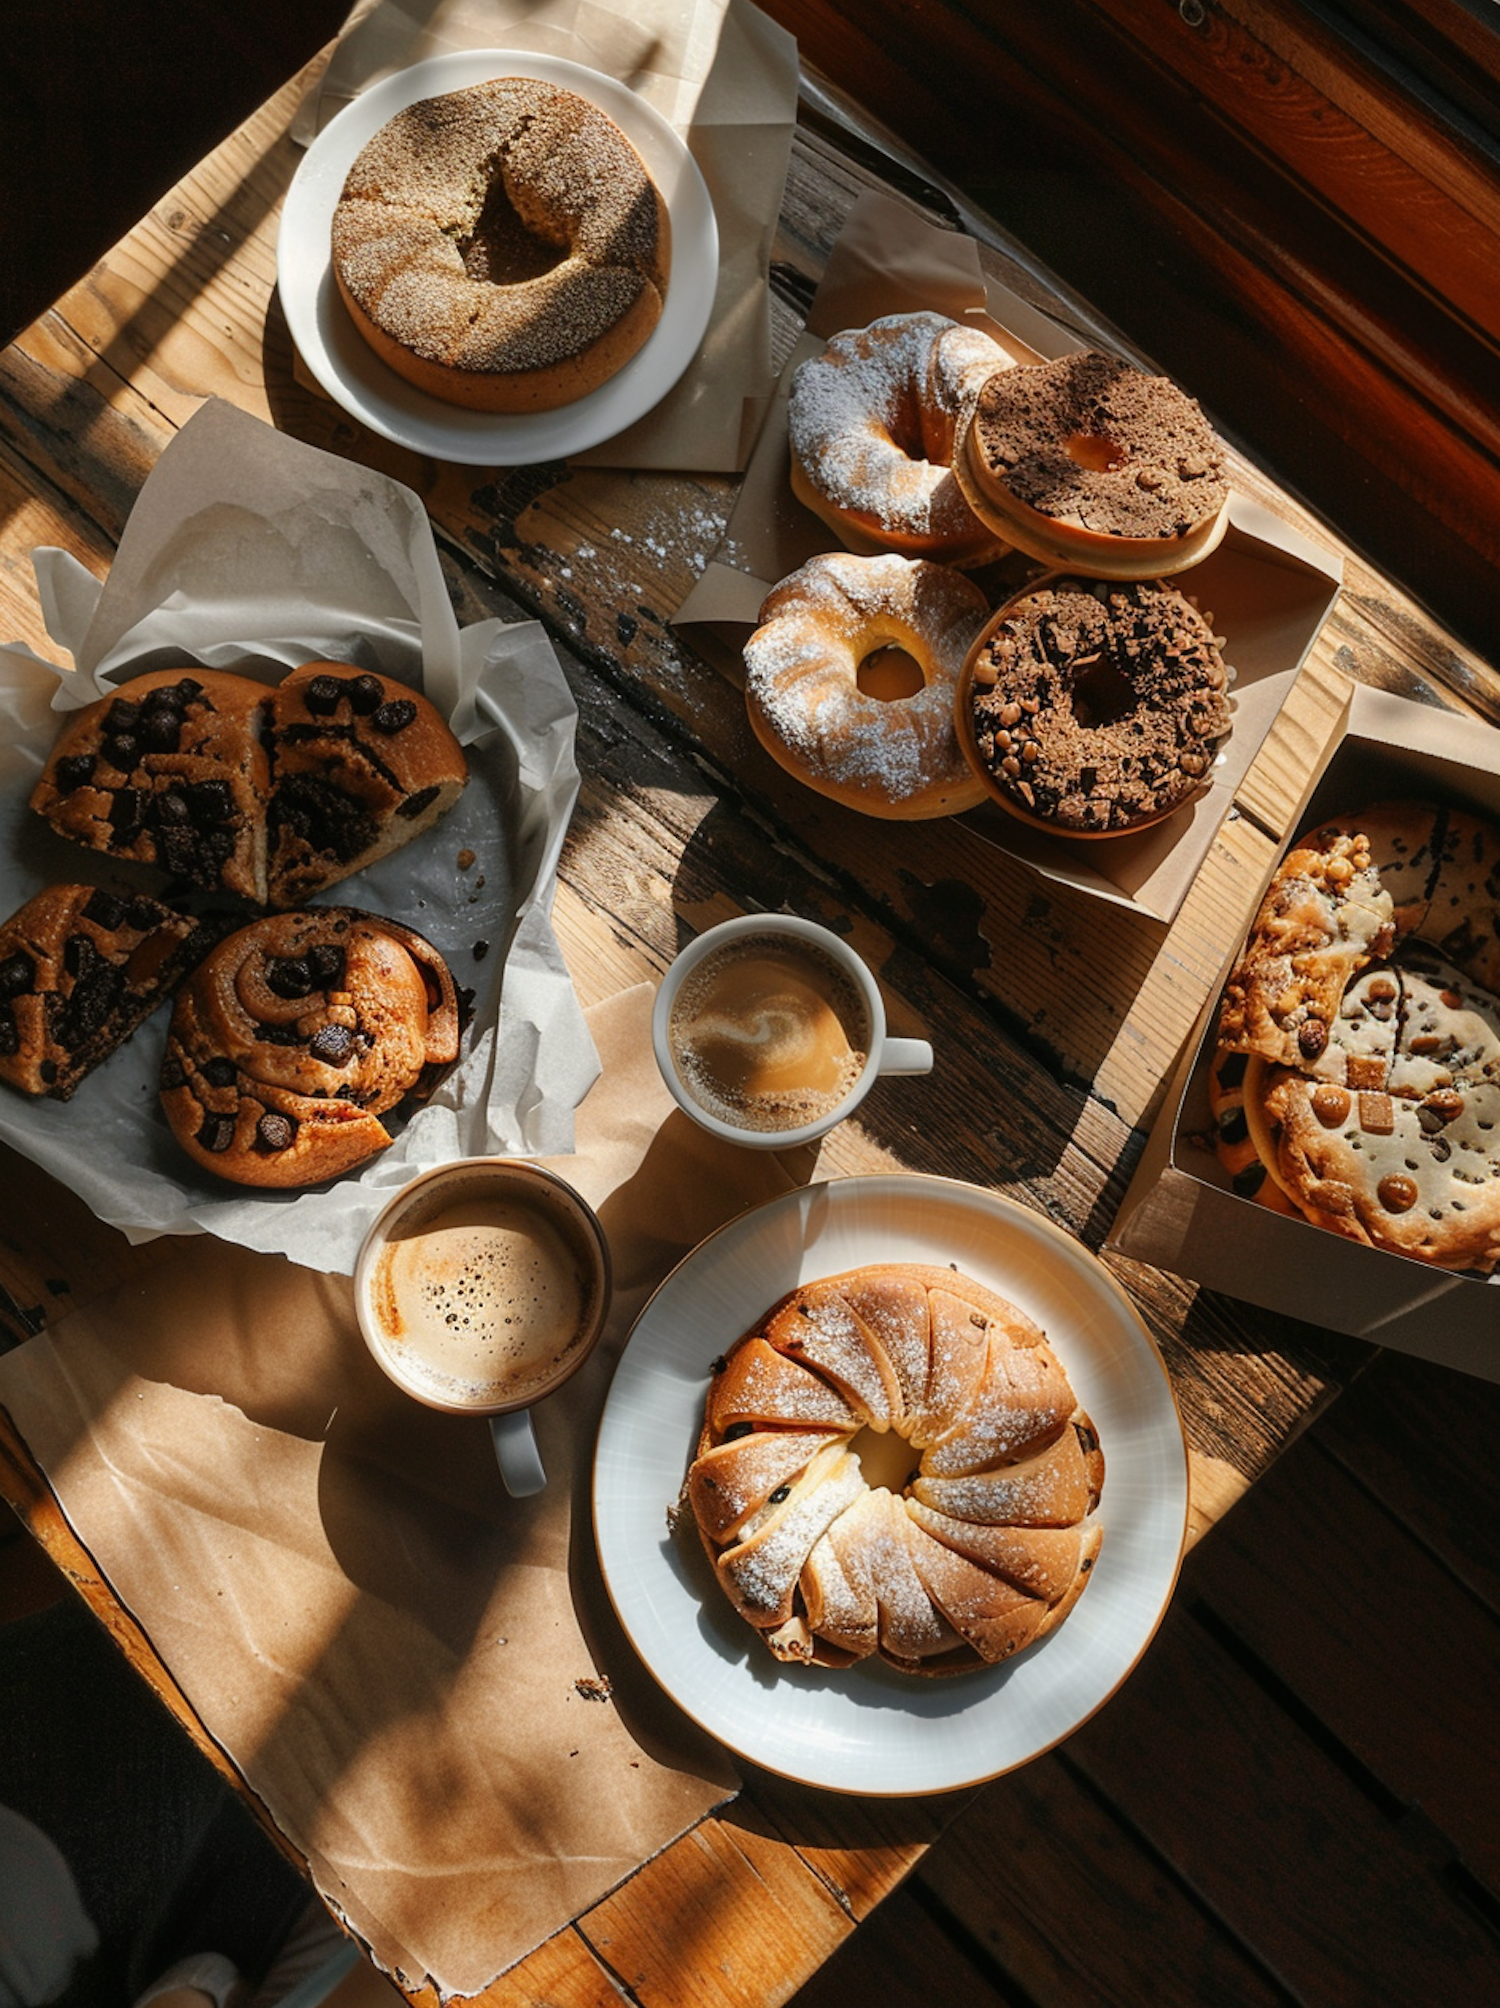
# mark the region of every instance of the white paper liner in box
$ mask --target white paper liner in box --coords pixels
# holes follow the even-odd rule
[[[573,1148],[573,1112],[598,1074],[598,1060],[550,922],[558,860],[579,785],[573,750],[576,709],[550,642],[539,624],[482,621],[460,630],[449,601],[430,525],[418,497],[389,478],[292,440],[224,403],[210,402],[180,431],[142,489],[103,587],[64,551],[41,549],[33,557],[47,631],[74,664],[60,669],[19,644],[0,648],[0,913],[10,914],[48,883],[79,880],[124,889],[149,883],[140,873],[53,835],[26,802],[59,729],[57,710],[87,704],[144,668],[167,666],[243,669],[273,684],[287,668],[318,658],[374,668],[427,692],[466,746],[471,781],[456,806],[433,830],[313,902],[362,907],[412,925],[440,949],[475,1004],[459,1065],[364,1171],[316,1191],[255,1193],[213,1181],[176,1148],[155,1093],[167,1014],[161,1011],[64,1103],[0,1094],[0,1138],[53,1174],[132,1240],[201,1230],[329,1272],[349,1272],[365,1227],[389,1192],[427,1165],[462,1154],[564,1154]]]

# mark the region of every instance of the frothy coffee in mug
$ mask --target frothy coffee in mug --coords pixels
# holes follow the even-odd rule
[[[508,1180],[503,1172],[483,1171],[432,1181],[393,1221],[369,1271],[366,1310],[391,1371],[415,1394],[444,1406],[491,1409],[529,1404],[572,1370],[574,1350],[590,1342],[601,1286],[598,1271],[565,1202],[544,1197],[532,1180]]]
[[[707,954],[683,979],[672,1005],[669,1028],[671,1060],[685,1089],[708,1114],[733,1127],[766,1132],[797,1129],[825,1118],[846,1098],[864,1072],[870,1050],[870,1017],[862,994],[846,972],[816,946],[790,934],[744,934]]]

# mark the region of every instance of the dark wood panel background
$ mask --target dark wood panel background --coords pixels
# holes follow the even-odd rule
[[[1142,351],[1199,395],[1223,431],[1473,647],[1492,657],[1500,644],[1493,576],[1500,557],[1500,99],[1500,26],[1491,9],[1442,0],[1362,0],[1346,8],[1300,0],[964,0],[919,9],[902,0],[768,0],[768,10],[797,33],[804,57],[844,87],[1086,297]]]

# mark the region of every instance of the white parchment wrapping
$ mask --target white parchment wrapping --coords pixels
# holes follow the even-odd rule
[[[138,497],[104,585],[59,549],[32,554],[47,632],[73,666],[50,664],[21,644],[0,648],[0,915],[12,912],[49,882],[90,882],[121,890],[153,886],[159,878],[58,838],[26,805],[60,725],[57,710],[84,705],[149,667],[238,669],[272,683],[296,664],[322,658],[377,670],[427,691],[465,745],[472,778],[457,806],[432,830],[370,869],[327,889],[315,903],[355,905],[413,926],[439,947],[475,1005],[459,1066],[363,1172],[311,1192],[254,1193],[212,1180],[178,1151],[157,1105],[156,1083],[168,1014],[161,1011],[64,1103],[0,1093],[0,1138],[53,1173],[134,1240],[201,1230],[329,1272],[350,1272],[363,1230],[389,1191],[426,1166],[461,1154],[562,1154],[572,1149],[574,1110],[598,1074],[598,1060],[550,922],[559,854],[579,786],[573,751],[576,709],[550,642],[539,624],[484,621],[459,630],[446,590],[430,525],[418,497],[396,481],[290,439],[223,402],[205,404],[168,447]]]

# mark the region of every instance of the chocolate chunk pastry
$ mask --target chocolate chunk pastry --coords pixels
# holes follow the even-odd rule
[[[198,949],[199,922],[152,898],[134,894],[124,897],[86,885],[64,884],[47,887],[0,926],[0,1077],[27,1094],[69,1099],[81,1080],[119,1047],[173,990]]]
[[[426,1096],[458,1055],[461,1026],[456,990],[441,954],[420,935],[394,922],[342,907],[270,915],[231,935],[212,951],[182,990],[174,1010],[161,1077],[161,1102],[177,1141],[201,1167],[238,1184],[269,1187],[300,1187],[340,1175],[386,1147],[392,1138],[380,1118],[408,1098]]]
[[[388,678],[340,664],[312,662],[291,673],[275,691],[251,677],[205,670],[147,673],[69,717],[30,803],[59,833],[112,856],[154,866],[195,887],[227,890],[266,905],[289,906],[370,864],[429,828],[456,800],[467,778],[463,751],[426,696]]]

